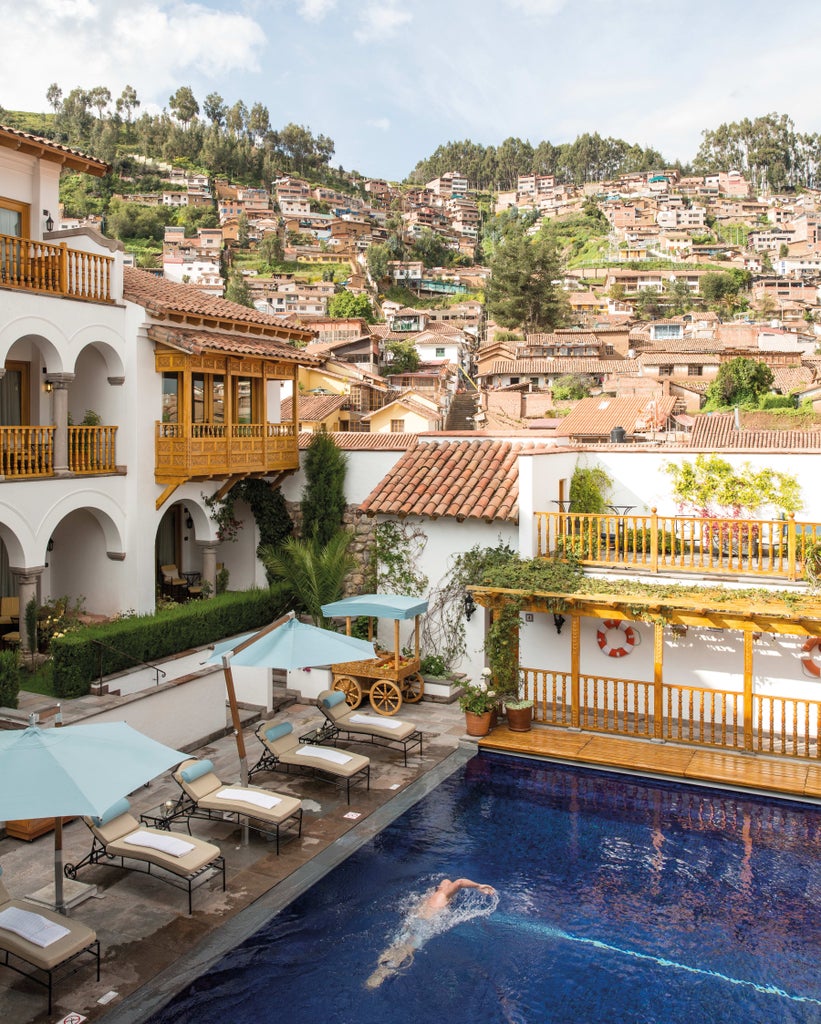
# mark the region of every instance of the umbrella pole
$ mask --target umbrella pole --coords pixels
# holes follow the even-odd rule
[[[55,904],[55,908],[58,913],[65,915],[66,911],[64,900],[63,887],[62,821],[61,817],[55,818],[54,839]]]
[[[223,667],[233,727],[234,729],[240,765],[240,779],[242,786],[248,786],[248,773],[247,758],[232,672],[230,664],[230,653],[222,656]],[[249,839],[249,830],[248,819],[244,817],[242,831],[242,846],[248,845]]]

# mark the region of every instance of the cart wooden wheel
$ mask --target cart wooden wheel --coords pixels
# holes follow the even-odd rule
[[[404,700],[410,703],[416,703],[422,698],[424,691],[424,680],[420,673],[414,673],[406,678],[403,683],[403,696]]]
[[[333,681],[333,689],[344,692],[347,705],[353,709],[357,708],[361,704],[363,695],[362,687],[354,677],[346,675],[336,675]]]
[[[402,704],[402,694],[397,684],[390,680],[382,678],[374,682],[370,690],[370,699],[372,707],[380,714],[390,716],[396,713]]]

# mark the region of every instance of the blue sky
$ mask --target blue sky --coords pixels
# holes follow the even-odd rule
[[[821,114],[813,81],[821,42],[820,0],[793,0],[780,6],[761,0],[694,0],[678,6],[655,0],[266,0],[25,0],[0,0],[4,39],[0,107],[45,111],[48,84],[56,80],[66,93],[75,86],[107,85],[116,97],[126,83],[134,86],[145,110],[159,111],[177,85],[190,85],[199,101],[215,90],[228,102],[265,103],[275,128],[292,121],[335,139],[334,162],[368,175],[402,179],[440,144],[465,138],[492,146],[509,136],[562,143],[590,131],[657,148],[669,159],[693,159],[705,128],[774,111],[788,114],[801,132],[821,131]]]

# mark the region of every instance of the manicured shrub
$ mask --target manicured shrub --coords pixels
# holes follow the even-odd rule
[[[18,708],[19,680],[18,651],[12,650],[1,650],[0,655],[0,707],[13,708]]]

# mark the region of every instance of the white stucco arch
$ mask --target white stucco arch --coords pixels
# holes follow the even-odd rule
[[[5,362],[15,344],[22,341],[29,341],[38,347],[50,372],[65,372],[65,367],[62,354],[66,349],[67,340],[64,333],[56,323],[40,317],[24,316],[6,322],[0,329],[0,361]]]
[[[23,566],[39,564],[35,553],[39,546],[28,520],[21,515],[16,509],[6,502],[0,502],[0,535],[6,547],[10,565]]]
[[[71,353],[71,365],[66,367],[69,372],[75,371],[77,361],[83,350],[90,347],[99,352],[105,364],[108,377],[122,378],[125,374],[125,368],[121,351],[124,346],[124,339],[119,333],[102,323],[95,323],[84,327],[73,334],[70,339]]]
[[[102,530],[108,555],[121,556],[125,554],[124,536],[125,514],[117,502],[101,491],[87,489],[73,492],[58,500],[45,511],[37,529],[37,538],[45,538],[44,544],[51,537],[63,519],[73,512],[86,511],[96,519]]]

